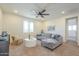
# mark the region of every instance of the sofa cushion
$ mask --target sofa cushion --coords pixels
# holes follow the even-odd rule
[[[53,39],[53,40],[48,38],[41,41],[48,43],[52,43],[56,44],[57,42],[57,40]]]
[[[61,36],[59,35],[56,34],[56,36],[55,34],[53,38],[56,39]]]
[[[54,34],[53,35],[52,33],[51,38],[54,38]]]
[[[45,33],[44,36],[47,38],[51,38],[51,35],[53,35],[49,33]]]

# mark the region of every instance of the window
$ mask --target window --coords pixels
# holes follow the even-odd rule
[[[23,24],[23,30],[24,34],[26,32],[28,32],[29,23],[26,21],[24,21]]]
[[[76,25],[71,25],[68,27],[68,30],[72,31],[70,30],[76,31]]]
[[[68,29],[71,30],[72,30],[72,26],[69,26]]]
[[[76,25],[73,25],[73,30],[76,31]]]
[[[34,30],[34,23],[33,22],[25,21],[23,23],[23,31],[24,33],[29,32],[33,32]]]
[[[30,29],[30,32],[34,32],[33,31],[34,26],[33,28],[33,22],[30,22],[29,26],[30,24],[29,28],[30,27],[29,31]]]

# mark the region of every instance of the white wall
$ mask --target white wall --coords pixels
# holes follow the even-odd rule
[[[77,38],[78,40],[77,41],[79,46],[79,17],[78,19],[78,31],[77,35],[78,33]]]
[[[2,31],[2,10],[0,8],[0,35]]]
[[[22,38],[26,38],[28,35],[28,33],[23,33],[23,21],[25,20],[29,21],[33,21],[34,23],[34,33],[31,33],[31,35],[34,35],[40,32],[42,28],[41,25],[42,27],[41,22],[35,21],[33,19],[27,18],[20,16],[8,13],[3,13],[3,21],[4,25],[3,23],[3,29],[4,31],[8,31],[10,34],[20,38],[21,37]]]
[[[60,18],[60,19],[55,19],[51,21],[46,21],[46,24],[47,25],[45,29],[46,29],[46,32],[48,27],[48,26],[52,25],[51,26],[54,26],[55,25],[55,31],[53,32],[54,34],[59,34],[62,35],[64,38],[65,39],[65,20],[63,18]],[[64,39],[63,41],[65,41]],[[58,20],[60,20],[58,21]],[[61,21],[59,22],[59,21]]]

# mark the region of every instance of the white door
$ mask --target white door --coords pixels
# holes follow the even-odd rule
[[[74,41],[78,42],[77,41],[77,17],[75,17],[67,19],[67,40]]]

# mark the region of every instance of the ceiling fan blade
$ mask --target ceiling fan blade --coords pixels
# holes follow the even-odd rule
[[[39,15],[41,15],[40,11],[38,14]]]
[[[45,17],[43,15],[39,15],[43,18]]]
[[[49,14],[41,14],[44,15],[51,15]]]
[[[40,12],[40,13],[44,13],[46,10],[45,9]]]
[[[36,19],[37,18],[39,17],[39,13],[37,12],[40,12],[34,9],[33,10],[33,11],[35,15]]]

